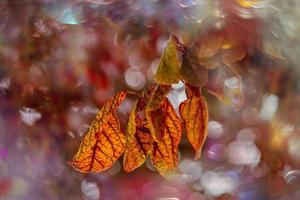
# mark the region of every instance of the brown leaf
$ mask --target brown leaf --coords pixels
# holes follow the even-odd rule
[[[208,70],[203,66],[200,63],[197,56],[196,55],[194,47],[189,49],[188,48],[185,54],[184,53],[182,65],[180,72],[182,77],[184,81],[190,84],[198,87],[202,87],[207,84],[208,78]]]
[[[154,78],[157,83],[167,85],[178,83],[180,79],[180,75],[181,59],[180,45],[177,38],[173,35],[171,35],[168,41],[167,45],[163,54],[160,60],[160,62],[156,73]]]
[[[199,58],[210,58],[216,55],[221,47],[224,39],[224,34],[220,32],[216,31],[212,31],[208,32],[202,36],[200,41],[199,42],[198,54]]]
[[[208,124],[208,107],[205,99],[202,95],[189,91],[190,94],[188,99],[181,103],[179,108],[181,117],[183,119],[188,139],[194,149],[196,153],[195,158],[196,159],[200,158],[201,154],[202,147],[205,141],[207,136]]]
[[[79,148],[72,161],[67,162],[79,171],[85,173],[96,173],[107,169],[114,164],[115,161],[123,154],[125,147],[125,135],[121,132],[120,128],[120,124],[118,118],[114,112],[124,99],[127,93],[123,92],[118,92],[115,96],[108,100],[97,114],[94,119],[92,123],[90,128],[84,137]]]
[[[228,45],[230,48],[224,50],[223,49],[222,58],[223,63],[229,66],[232,63],[239,61],[245,57],[246,55],[246,51],[242,45],[241,44],[237,42],[231,41],[231,44],[228,44],[224,46],[226,46]]]
[[[178,163],[178,147],[180,142],[182,130],[180,120],[176,113],[175,109],[173,107],[170,103],[166,97],[161,106],[160,111],[160,115],[164,116],[165,125],[164,130],[161,134],[161,137],[159,141],[154,141],[152,150],[150,155],[152,164],[154,165],[159,172],[163,174],[168,173],[174,171]]]

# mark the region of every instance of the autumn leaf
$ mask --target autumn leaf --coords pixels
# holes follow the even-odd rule
[[[151,134],[154,139],[154,140],[158,141],[160,138],[165,129],[165,123],[164,116],[161,112],[161,107],[164,102],[164,100],[171,87],[170,85],[156,85],[152,93],[146,108],[146,116]]]
[[[147,126],[146,120],[142,120],[136,119],[137,121],[129,121],[130,125],[129,126],[135,127],[133,132],[133,128],[128,128],[132,130],[128,130],[127,135],[127,141],[123,159],[123,167],[126,172],[130,172],[142,165],[145,161],[152,148],[153,140],[153,139],[149,130]],[[129,119],[133,120],[133,118]]]
[[[165,123],[164,130],[161,134],[161,137],[159,141],[154,141],[150,156],[151,162],[161,174],[165,174],[174,171],[178,163],[178,148],[181,138],[182,129],[179,117],[177,115],[175,110],[167,98],[165,98],[160,108],[160,115],[166,116],[164,118]]]
[[[207,84],[208,78],[208,71],[205,67],[201,65],[195,52],[195,48],[189,48],[183,56],[182,66],[180,72],[181,75],[183,80],[188,83],[195,86],[200,87],[202,87]]]
[[[178,161],[178,147],[181,136],[181,124],[175,110],[172,106],[167,98],[165,97],[171,86],[168,86],[157,85],[150,88],[145,91],[142,96],[134,105],[129,118],[126,137],[127,137],[126,149],[124,154],[123,165],[125,171],[129,172],[135,169],[144,163],[149,153],[151,161],[161,174],[168,173],[176,168]],[[154,128],[154,131],[157,131],[159,136],[159,141],[155,141],[149,127],[151,123]],[[148,114],[154,118],[150,118],[151,122],[149,122],[149,118],[145,118],[144,114],[146,106],[147,107]]]
[[[184,122],[185,127],[187,136],[188,139],[194,149],[196,153],[195,158],[196,159],[200,158],[201,154],[201,150],[207,136],[208,124],[208,107],[205,99],[200,93],[196,89],[190,86],[185,86],[187,87],[188,99],[181,103],[179,108],[181,117]],[[192,89],[197,92],[194,92],[189,88],[193,88]]]
[[[223,44],[222,51],[222,60],[225,65],[230,66],[232,62],[233,63],[242,60],[246,55],[246,51],[242,45],[239,42],[235,41],[225,41],[227,42]]]
[[[217,31],[212,30],[202,35],[203,36],[199,39],[201,40],[197,42],[199,47],[197,53],[198,54],[200,59],[209,58],[215,56],[218,52],[222,45],[224,40],[224,33]]]
[[[158,65],[157,71],[154,78],[156,82],[160,84],[169,85],[174,84],[179,82],[180,78],[181,57],[180,46],[182,46],[183,45],[179,44],[178,39],[173,35],[171,35],[167,43],[167,45],[163,54],[160,60],[159,67]]]
[[[127,128],[126,137],[126,148],[124,153],[123,162],[123,167],[126,172],[130,172],[137,168],[144,163],[148,154],[149,154],[152,147],[153,141],[150,131],[148,127],[148,123],[144,116],[139,116],[139,111],[144,113],[144,109],[149,97],[151,94],[152,90],[148,88],[143,94],[141,98],[136,101],[134,105],[130,114]]]
[[[125,92],[118,92],[115,96],[108,100],[97,114],[94,119],[88,131],[85,135],[81,143],[79,148],[72,161],[67,162],[79,171],[85,173],[96,173],[102,171],[111,167],[118,158],[123,154],[125,147],[125,135],[121,132],[119,120],[115,113],[117,108],[125,98],[126,94]]]

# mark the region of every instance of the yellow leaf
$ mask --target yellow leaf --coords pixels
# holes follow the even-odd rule
[[[169,85],[174,84],[179,82],[180,78],[181,57],[181,52],[179,51],[180,45],[177,38],[173,35],[171,35],[169,39],[166,47],[164,52],[162,56],[156,73],[154,78],[156,82],[160,84]]]
[[[125,147],[125,135],[121,132],[120,128],[120,124],[118,118],[114,112],[124,99],[127,93],[123,92],[119,92],[106,103],[97,114],[92,123],[90,128],[84,137],[79,148],[72,161],[67,162],[79,171],[85,173],[96,173],[107,169],[114,164],[115,161],[123,154]]]
[[[165,174],[171,172],[175,170],[178,163],[178,148],[181,138],[182,129],[179,117],[177,115],[175,110],[168,100],[169,99],[165,98],[161,106],[160,111],[160,115],[166,116],[164,117],[165,125],[164,130],[159,141],[154,141],[150,156],[152,163],[161,174]]]
[[[188,99],[181,103],[180,107],[179,107],[181,118],[183,119],[188,139],[194,149],[196,153],[195,158],[196,159],[200,158],[201,154],[201,150],[207,136],[208,124],[208,107],[205,99],[202,95],[198,95],[192,94]]]

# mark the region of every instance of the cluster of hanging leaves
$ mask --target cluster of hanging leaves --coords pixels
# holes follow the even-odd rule
[[[205,62],[211,63],[213,59],[212,56],[217,56],[217,50],[210,47],[210,51],[205,52],[204,49],[194,46],[188,48],[181,44],[175,36],[171,35],[160,61],[155,78],[156,84],[144,90],[133,106],[129,118],[126,134],[121,132],[119,120],[115,112],[117,108],[125,98],[126,92],[120,92],[107,101],[95,117],[88,131],[84,137],[78,150],[73,159],[69,164],[81,172],[86,173],[96,173],[109,168],[123,155],[123,167],[126,172],[130,172],[142,165],[148,157],[159,172],[163,174],[174,172],[178,163],[178,148],[184,128],[188,139],[195,152],[195,159],[199,159],[201,155],[201,150],[207,136],[208,122],[208,107],[205,99],[201,92],[201,88],[208,84],[208,69]],[[179,108],[180,114],[180,118],[166,96],[171,89],[171,85],[179,82],[180,80],[184,82],[186,91],[187,99],[181,103]],[[233,58],[227,58],[225,53],[225,56],[220,55],[224,61],[228,63],[232,62]],[[240,59],[238,54],[235,59]],[[205,44],[199,47],[205,47]]]

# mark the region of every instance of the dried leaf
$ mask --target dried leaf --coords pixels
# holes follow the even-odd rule
[[[153,140],[150,131],[147,126],[147,120],[141,118],[138,114],[139,111],[143,111],[146,104],[147,99],[149,95],[149,90],[146,90],[143,95],[134,105],[130,114],[129,120],[127,128],[126,139],[126,148],[124,153],[123,162],[123,167],[126,172],[130,172],[137,168],[145,162],[146,158],[150,151],[152,147]]]
[[[224,34],[220,32],[211,31],[213,32],[209,32],[202,36],[200,41],[199,43],[198,54],[199,58],[209,58],[215,56],[218,52],[222,45],[224,38]]]
[[[153,142],[153,147],[150,155],[152,164],[156,167],[159,172],[163,174],[168,173],[174,171],[178,163],[178,147],[180,142],[182,130],[180,120],[176,113],[175,109],[173,107],[170,103],[166,97],[161,106],[160,111],[160,115],[165,116],[165,124],[164,131],[161,136],[161,140]]]
[[[177,38],[173,35],[171,35],[169,39],[166,47],[164,52],[162,56],[156,73],[154,78],[157,83],[167,85],[178,83],[180,79],[180,75],[181,59],[179,48],[180,45]]]
[[[246,56],[246,51],[242,45],[240,43],[236,42],[231,42],[234,44],[230,44],[230,48],[223,50],[222,56],[222,60],[224,64],[229,65],[232,63],[236,62],[242,59]]]
[[[208,124],[208,107],[205,99],[202,95],[193,93],[192,95],[190,94],[188,99],[181,103],[179,108],[181,117],[183,119],[188,139],[194,149],[196,153],[195,158],[196,159],[200,158],[201,154],[202,147],[205,141],[207,136]],[[190,91],[186,93],[192,93],[192,91]]]
[[[216,68],[220,67],[221,60],[220,53],[218,53],[218,54],[212,57],[206,58],[199,58],[199,63],[207,69],[210,70],[216,69]]]
[[[200,63],[197,56],[196,55],[195,50],[191,48],[192,49],[188,49],[184,55],[183,58],[182,66],[180,72],[182,77],[184,81],[190,84],[195,86],[202,87],[207,84],[208,78],[208,70],[203,66]]]
[[[149,128],[152,136],[156,141],[160,139],[162,133],[164,132],[165,128],[165,124],[164,115],[161,114],[161,107],[167,94],[171,87],[170,85],[157,85],[153,90],[153,91],[150,98],[146,108],[146,116],[149,124]]]
[[[96,173],[104,170],[108,168],[113,165],[116,160],[123,154],[125,147],[125,135],[121,132],[120,128],[120,124],[118,118],[114,112],[124,99],[127,93],[123,92],[119,92],[106,103],[97,114],[92,123],[90,128],[87,133],[84,137],[79,148],[72,161],[69,161],[69,164],[79,171],[85,173]]]

